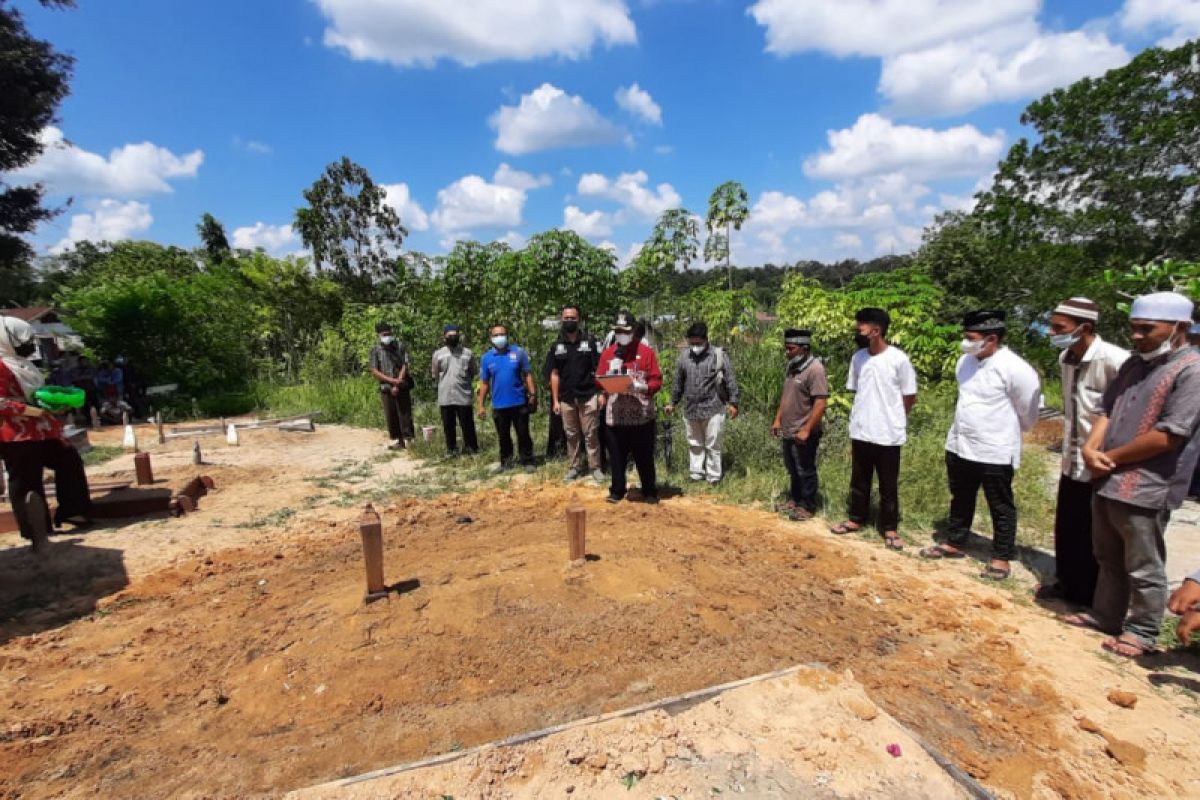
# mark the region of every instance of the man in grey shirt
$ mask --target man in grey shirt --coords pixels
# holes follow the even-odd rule
[[[731,420],[738,415],[739,391],[731,363],[723,350],[710,346],[706,322],[696,322],[687,331],[688,349],[679,356],[670,403],[663,409],[670,414],[682,398],[687,402],[685,415],[689,450],[689,476],[692,481],[706,480],[711,484],[717,484],[722,478],[721,448],[726,412]]]
[[[369,353],[369,371],[379,383],[380,395],[392,449],[405,449],[405,442],[415,438],[411,395],[413,383],[409,370],[410,360],[408,348],[394,337],[391,325],[385,322],[376,324],[378,342]]]
[[[1097,486],[1093,502],[1093,550],[1100,568],[1092,613],[1065,618],[1071,624],[1091,626],[1115,635],[1101,646],[1114,654],[1134,658],[1153,651],[1167,602],[1165,529],[1172,511],[1181,505],[1200,450],[1200,355],[1185,344],[1194,304],[1177,293],[1163,292],[1137,297],[1130,311],[1130,326],[1135,352],[1106,389],[1098,415],[1083,450],[1085,463]]]
[[[478,371],[472,351],[461,344],[461,332],[458,325],[448,324],[444,329],[445,346],[436,351],[432,357],[432,376],[438,388],[438,401],[448,455],[458,455],[456,424],[462,428],[465,453],[474,455],[479,451],[474,420],[471,410],[471,402],[473,394],[473,379]]]

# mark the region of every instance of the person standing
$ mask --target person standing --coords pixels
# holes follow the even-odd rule
[[[76,449],[64,436],[62,421],[33,403],[34,394],[44,383],[42,373],[30,359],[36,350],[33,328],[24,321],[5,316],[0,318],[0,457],[4,463],[8,479],[8,493],[20,534],[30,541],[35,553],[47,550],[52,523],[46,499],[42,473],[48,468],[54,471],[58,506],[52,524],[68,522],[80,527],[90,524],[91,505],[89,488],[82,460]]]
[[[685,421],[689,453],[689,478],[696,482],[707,480],[710,485],[716,485],[722,478],[721,448],[726,418],[735,419],[738,415],[739,391],[732,363],[722,349],[710,346],[707,324],[701,321],[692,324],[686,334],[689,347],[678,359],[670,401],[663,410],[671,415],[681,399],[686,401]]]
[[[526,472],[533,472],[535,468],[532,439],[530,433],[530,414],[536,411],[536,390],[527,352],[518,345],[509,343],[506,325],[496,324],[489,331],[493,348],[482,356],[480,367],[480,384],[477,396],[477,413],[481,419],[485,417],[485,402],[490,393],[492,401],[493,420],[497,431],[500,453],[500,462],[494,473],[498,474],[514,467],[512,431],[515,427],[519,459]]]
[[[432,376],[438,388],[438,403],[448,454],[452,456],[459,454],[456,427],[461,427],[464,449],[467,454],[476,454],[479,450],[474,420],[471,409],[473,379],[478,370],[473,352],[461,344],[461,331],[458,325],[449,324],[444,327],[444,346],[432,355]]]
[[[601,355],[599,365],[606,375],[629,375],[632,379],[630,387],[622,393],[606,395],[606,430],[611,478],[608,502],[619,503],[626,495],[626,465],[632,457],[638,472],[643,500],[651,505],[659,502],[654,453],[657,411],[654,399],[662,384],[661,372],[655,352],[635,332],[635,319],[629,312],[621,311],[613,323],[613,342]]]
[[[966,315],[963,322],[964,337],[956,372],[959,388],[954,420],[947,436],[945,457],[951,500],[944,541],[923,549],[919,555],[927,559],[964,558],[963,547],[968,539],[975,512],[977,495],[982,486],[993,524],[993,557],[980,577],[1001,581],[1011,574],[1010,562],[1016,558],[1017,513],[1012,486],[1013,475],[1020,462],[1023,432],[1030,430],[1038,421],[1041,396],[1039,378],[1034,368],[1002,344],[1006,334],[1006,313],[999,310],[979,310]]]
[[[410,357],[408,348],[394,337],[391,325],[382,321],[376,327],[378,342],[372,349],[369,356],[369,366],[371,373],[379,382],[380,394],[390,441],[389,447],[393,449],[404,449],[407,441],[415,439],[412,408],[411,391],[413,383],[410,373]]]
[[[1083,449],[1084,462],[1096,482],[1092,511],[1093,550],[1100,568],[1091,612],[1063,618],[1070,624],[1086,625],[1114,635],[1101,645],[1108,652],[1131,658],[1153,652],[1168,599],[1165,532],[1172,511],[1182,504],[1200,449],[1200,354],[1185,343],[1194,307],[1190,299],[1171,291],[1136,297],[1130,312],[1130,330],[1136,357],[1128,358],[1104,393],[1101,409]]]
[[[825,367],[811,352],[811,330],[787,329],[784,333],[784,346],[788,360],[780,403],[772,427],[772,435],[780,439],[785,464],[790,478],[789,499],[784,508],[792,520],[801,521],[811,519],[815,513],[819,490],[816,456],[822,434],[822,422],[830,392]]]
[[[596,389],[596,372],[600,356],[600,347],[594,338],[580,328],[580,313],[578,307],[567,305],[560,312],[560,336],[550,350],[552,361],[550,379],[553,414],[561,417],[566,438],[568,467],[565,481],[574,481],[589,471],[597,484],[603,483],[604,477],[601,466],[599,430],[600,417],[604,407],[604,397]]]
[[[1091,529],[1092,478],[1083,461],[1082,448],[1092,428],[1104,391],[1129,355],[1128,351],[1103,340],[1096,332],[1099,318],[1099,306],[1088,298],[1075,297],[1058,304],[1049,319],[1050,342],[1063,351],[1060,358],[1064,411],[1061,473],[1058,485],[1055,524],[1055,547],[1056,583],[1038,588],[1036,595],[1039,599],[1063,599],[1078,605],[1090,606],[1094,595],[1098,566],[1092,552]]]
[[[907,439],[907,418],[917,398],[917,377],[907,354],[887,342],[887,335],[890,325],[890,315],[881,308],[863,308],[857,312],[855,342],[860,349],[852,357],[847,386],[854,396],[850,422],[852,465],[848,520],[829,529],[837,535],[860,530],[868,520],[873,475],[878,475],[879,493],[879,516],[877,527],[890,549],[903,550],[903,541],[898,532],[900,515],[898,489],[901,450]]]

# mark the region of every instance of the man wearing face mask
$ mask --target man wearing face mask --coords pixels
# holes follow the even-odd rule
[[[709,345],[707,323],[697,322],[690,326],[686,335],[689,347],[678,359],[674,383],[669,404],[663,409],[670,415],[682,398],[687,402],[685,415],[689,450],[689,478],[696,482],[706,480],[713,486],[722,479],[721,447],[726,417],[733,420],[738,414],[739,392],[732,364],[723,350]]]
[[[1091,613],[1067,616],[1067,623],[1090,626],[1115,635],[1101,645],[1111,653],[1132,658],[1153,652],[1168,596],[1164,533],[1172,511],[1182,504],[1200,449],[1200,355],[1185,343],[1194,307],[1190,299],[1170,291],[1136,297],[1130,312],[1130,330],[1136,356],[1127,360],[1105,392],[1097,419],[1082,451],[1085,464],[1096,482],[1092,513],[1093,550],[1100,567]]]
[[[785,464],[790,477],[789,500],[784,509],[792,520],[805,521],[814,517],[819,490],[816,455],[822,433],[822,422],[829,395],[829,387],[825,367],[811,352],[811,330],[787,329],[784,334],[785,350],[788,360],[780,403],[772,427],[772,435],[781,439]]]
[[[512,429],[516,429],[519,458],[526,472],[533,472],[535,467],[529,417],[536,408],[536,390],[527,352],[518,345],[510,343],[506,325],[496,324],[489,331],[493,348],[483,355],[480,367],[480,384],[477,397],[477,413],[481,419],[485,417],[485,402],[490,392],[492,400],[493,418],[499,440],[500,464],[493,472],[500,473],[513,468],[513,452]]]
[[[656,354],[635,332],[636,323],[632,314],[621,311],[613,324],[614,342],[601,355],[599,368],[606,375],[629,375],[632,379],[631,386],[621,393],[608,395],[606,407],[607,437],[611,477],[608,503],[620,503],[626,496],[626,465],[631,457],[637,467],[643,500],[651,505],[659,503],[654,456],[655,432],[657,412],[653,397],[661,389],[662,378]]]
[[[855,341],[859,349],[852,359],[846,388],[855,394],[850,421],[852,461],[849,520],[829,529],[836,534],[844,534],[860,530],[868,521],[873,475],[878,474],[879,490],[879,516],[877,527],[889,549],[903,550],[903,541],[898,532],[899,514],[898,482],[902,447],[907,439],[907,417],[916,401],[917,389],[916,373],[907,355],[887,342],[886,338],[890,324],[890,315],[881,308],[864,308],[857,311]]]
[[[1064,412],[1061,474],[1058,486],[1055,525],[1056,584],[1039,587],[1037,597],[1041,599],[1064,599],[1077,605],[1090,606],[1094,595],[1098,566],[1092,553],[1091,530],[1092,479],[1083,460],[1082,451],[1099,409],[1103,393],[1129,355],[1128,351],[1103,340],[1096,332],[1099,316],[1099,306],[1088,298],[1074,297],[1059,304],[1052,313],[1049,322],[1050,342],[1063,351],[1060,358]]]
[[[465,452],[473,455],[479,451],[474,420],[471,413],[472,381],[477,372],[475,359],[471,350],[461,345],[461,332],[459,326],[450,323],[444,327],[444,346],[432,355],[432,376],[438,388],[438,401],[448,455],[458,455],[456,426],[461,427]]]
[[[53,523],[70,522],[78,527],[90,524],[90,494],[82,460],[73,446],[64,438],[62,421],[34,403],[35,392],[45,384],[42,373],[30,359],[36,352],[33,329],[27,322],[3,315],[0,319],[0,454],[8,476],[8,493],[21,536],[30,540],[33,550],[39,554],[47,549],[51,523],[43,482],[43,471],[48,468],[54,471],[58,506]]]
[[[415,439],[412,408],[411,391],[413,384],[410,372],[410,357],[407,347],[395,338],[390,324],[381,321],[376,327],[378,342],[372,349],[369,356],[369,366],[371,373],[379,382],[380,395],[390,440],[389,447],[393,449],[405,449],[405,442]]]
[[[1012,488],[1013,473],[1020,463],[1023,432],[1030,430],[1038,421],[1041,401],[1040,381],[1034,368],[1002,344],[1006,334],[1006,313],[999,310],[981,310],[967,314],[963,322],[964,337],[960,346],[962,353],[956,368],[959,389],[954,420],[946,440],[946,463],[951,499],[944,542],[923,549],[920,556],[931,559],[961,558],[973,522],[978,491],[983,488],[993,525],[993,554],[981,577],[999,581],[1011,575],[1010,562],[1016,558],[1017,511]]]
[[[600,347],[594,338],[580,328],[580,313],[577,307],[568,304],[560,312],[560,335],[552,347],[550,381],[553,414],[561,416],[567,445],[568,470],[564,480],[571,482],[590,472],[595,483],[602,484],[605,476],[601,470],[599,424],[605,398],[597,391],[595,379],[600,356]]]

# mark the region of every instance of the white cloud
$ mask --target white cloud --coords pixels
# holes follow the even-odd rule
[[[995,165],[1004,143],[1004,134],[1000,132],[987,136],[970,124],[939,130],[897,124],[877,114],[869,113],[861,116],[850,129],[828,131],[829,150],[805,161],[804,170],[810,176],[834,180],[901,171],[916,179],[977,174]]]
[[[354,59],[382,61],[401,66],[432,66],[438,59],[448,59],[470,66],[502,60],[527,60],[555,55],[576,60],[587,56],[597,43],[608,45],[634,44],[637,39],[636,29],[624,0],[473,0],[469,3],[439,0],[315,0],[329,24],[324,33],[324,44],[342,50]]]
[[[523,248],[527,240],[523,235],[516,231],[509,231],[503,236],[496,240],[508,245],[511,249],[516,250]]]
[[[122,202],[115,199],[104,199],[96,203],[91,213],[72,215],[67,235],[48,251],[58,255],[80,241],[103,242],[114,242],[127,239],[133,234],[148,229],[154,220],[148,205],[137,201]]]
[[[463,232],[475,227],[515,227],[521,225],[523,209],[527,196],[524,190],[488,182],[479,175],[467,175],[438,192],[438,206],[430,217],[433,223],[441,232]]]
[[[429,229],[430,222],[428,214],[412,197],[408,184],[402,183],[381,185],[386,194],[385,203],[390,206],[399,214],[402,223],[411,231],[424,231]]]
[[[580,97],[571,95],[547,82],[528,94],[522,95],[517,106],[504,105],[490,118],[489,125],[497,131],[495,147],[502,152],[517,155],[558,148],[591,146],[612,144],[627,138],[621,130]]]
[[[233,230],[233,248],[252,250],[261,249],[274,255],[279,255],[295,250],[300,241],[291,224],[271,225],[260,221],[251,226],[240,227]]]
[[[886,56],[932,46],[948,40],[978,34],[1036,14],[1041,0],[990,0],[981,3],[964,0],[807,0],[759,0],[747,10],[758,24],[765,27],[768,52],[783,55],[815,50],[839,56]]]
[[[563,228],[574,231],[585,238],[598,238],[607,236],[612,233],[612,220],[610,215],[602,211],[584,212],[576,206],[571,205],[564,208],[564,217]]]
[[[908,114],[955,114],[997,101],[1014,101],[1039,95],[1087,76],[1097,75],[1128,62],[1130,56],[1124,47],[1113,43],[1101,32],[1075,31],[1057,34],[1039,34],[1036,25],[1031,23],[977,37],[948,42],[929,49],[897,55],[884,60],[879,87],[880,93],[892,103],[895,110]]]
[[[256,140],[243,140],[240,136],[235,136],[233,140],[234,146],[247,152],[258,155],[272,155],[274,151],[270,145]]]
[[[1150,31],[1166,33],[1158,42],[1159,46],[1170,48],[1178,47],[1188,40],[1200,36],[1200,4],[1194,0],[1127,0],[1121,14],[1120,21],[1123,28],[1137,32]]]
[[[835,249],[842,250],[852,250],[857,251],[862,249],[863,245],[862,239],[858,235],[849,233],[842,233],[836,235],[833,240],[833,245]]]
[[[649,178],[643,170],[633,173],[622,173],[614,181],[599,173],[588,173],[581,176],[576,190],[582,196],[599,197],[620,203],[623,207],[616,217],[618,224],[635,220],[648,221],[656,219],[664,210],[680,206],[682,198],[670,183],[661,183],[652,189],[647,186]]]
[[[880,233],[875,237],[875,255],[883,255],[894,254],[899,255],[909,253],[915,250],[920,246],[923,228],[915,226],[907,226],[903,225]]]
[[[658,155],[664,156],[673,154],[675,148],[671,145],[659,145],[654,148],[654,152]]]
[[[205,157],[200,149],[179,157],[167,149],[148,142],[129,144],[113,149],[107,157],[86,151],[66,141],[60,129],[49,125],[38,136],[46,150],[31,164],[10,174],[20,182],[42,182],[52,194],[70,194],[135,196],[153,193],[168,193],[173,191],[166,179],[195,177]]]
[[[501,163],[494,175],[493,182],[498,185],[529,191],[551,185],[552,179],[547,175],[536,176],[510,167],[507,163]]]
[[[649,93],[644,90],[635,82],[631,86],[619,88],[616,92],[615,98],[619,107],[631,114],[655,125],[662,125],[662,110]]]

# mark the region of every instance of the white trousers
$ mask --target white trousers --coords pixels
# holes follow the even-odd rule
[[[707,419],[686,419],[689,454],[689,475],[694,480],[706,479],[710,482],[718,482],[722,476],[721,448],[726,417],[723,413]]]

